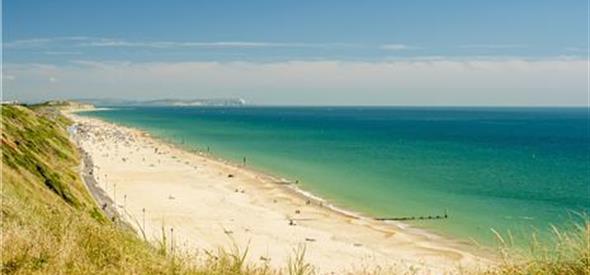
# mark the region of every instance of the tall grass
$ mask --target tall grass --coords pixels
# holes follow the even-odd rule
[[[528,249],[524,250],[515,248],[512,239],[511,235],[503,236],[495,231],[493,231],[499,244],[500,264],[483,273],[488,274],[552,274],[559,275],[590,274],[590,222],[587,216],[580,214],[580,219],[565,227],[559,228],[555,226],[551,226],[549,239],[540,240],[534,232],[531,236]]]
[[[306,246],[300,245],[292,251],[294,252],[293,255],[288,262],[288,273],[294,275],[300,275],[311,274],[315,272],[314,267],[309,264],[305,262]]]
[[[167,257],[163,257],[155,250],[138,239],[130,232],[121,230],[109,222],[102,223],[83,213],[52,206],[44,206],[21,202],[10,197],[4,197],[2,213],[2,232],[4,240],[2,244],[2,274],[27,274],[31,273],[48,274],[107,274],[122,273],[147,274],[182,273],[191,273],[198,270],[190,263]]]

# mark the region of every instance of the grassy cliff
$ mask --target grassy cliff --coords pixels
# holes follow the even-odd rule
[[[244,266],[240,258],[226,252],[201,262],[198,267],[188,256],[168,254],[165,246],[155,247],[139,239],[135,233],[114,224],[101,213],[80,178],[80,158],[76,149],[68,138],[67,129],[70,121],[63,116],[42,108],[32,109],[20,106],[1,106],[2,138],[2,213],[1,274],[214,274],[241,274],[266,273],[265,269]]]
[[[65,117],[58,115],[51,118],[20,106],[2,106],[2,267],[2,273],[119,273],[123,271],[131,273],[161,273],[177,267],[154,249],[136,239],[132,232],[127,232],[119,229],[109,222],[97,208],[79,177],[79,157],[76,149],[68,138],[66,128],[70,122]]]

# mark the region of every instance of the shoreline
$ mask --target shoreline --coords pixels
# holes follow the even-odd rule
[[[234,180],[234,175],[225,177],[222,172],[234,171],[236,178],[247,178],[237,185],[243,184],[250,194],[251,189],[267,194],[249,196],[254,198],[254,203],[250,202],[247,206],[264,207],[273,206],[265,211],[274,216],[287,216],[284,223],[295,221],[296,226],[277,226],[277,232],[268,234],[281,234],[281,230],[292,228],[308,227],[315,231],[329,234],[328,240],[335,239],[331,245],[342,246],[340,238],[347,238],[356,234],[361,235],[357,240],[351,240],[353,247],[345,249],[354,250],[359,247],[368,248],[360,253],[345,250],[344,253],[357,255],[364,254],[374,254],[373,262],[377,266],[385,266],[391,263],[395,266],[419,266],[430,272],[438,273],[450,270],[456,270],[457,266],[479,266],[480,268],[492,263],[490,255],[481,249],[467,245],[455,239],[450,239],[424,229],[400,222],[389,222],[378,221],[359,213],[335,206],[324,199],[302,189],[283,178],[229,161],[214,155],[187,148],[173,142],[166,141],[142,130],[124,126],[98,119],[78,116],[73,112],[68,112],[68,116],[78,124],[93,127],[100,130],[94,134],[98,134],[105,129],[130,133],[133,140],[141,146],[156,152],[161,148],[178,162],[186,164],[206,163],[213,164],[209,171],[219,176],[215,184],[224,185]],[[335,264],[327,264],[325,259],[321,259],[311,263],[322,271],[336,272],[348,269],[343,265],[349,261]],[[296,215],[283,210],[294,206],[307,209],[317,220],[308,221]],[[141,227],[134,214],[127,212],[127,201],[120,211],[129,223]],[[96,152],[89,152],[99,147],[95,142],[80,142],[82,147],[86,146],[87,152],[94,158],[98,157]],[[225,189],[224,197],[235,193],[245,193],[243,188],[240,192],[237,187],[234,192]],[[286,197],[287,206],[277,203],[277,197]],[[335,229],[341,229],[348,234],[334,234]],[[116,175],[115,171],[107,171],[105,178],[110,174],[111,178]],[[279,265],[273,261],[270,266],[284,266],[284,258]],[[106,184],[105,193],[111,195]],[[305,238],[304,244],[313,238]],[[108,155],[107,148],[101,153]],[[308,248],[308,252],[312,253],[314,248]],[[403,245],[401,249],[392,246]],[[263,199],[267,203],[257,203]],[[362,245],[365,241],[372,245]],[[160,191],[166,188],[156,187]],[[247,242],[254,246],[259,244]],[[194,169],[199,171],[197,164]],[[179,209],[185,210],[181,205]],[[223,183],[217,181],[223,179]],[[268,195],[280,195],[275,197]],[[115,208],[121,208],[118,204]]]
[[[242,169],[266,178],[276,184],[276,188],[281,188],[287,192],[292,192],[292,195],[297,196],[305,200],[310,200],[317,204],[322,202],[322,207],[349,218],[362,219],[392,227],[401,230],[406,230],[417,235],[423,235],[432,238],[438,239],[476,254],[481,254],[491,258],[495,257],[490,247],[482,246],[475,240],[471,238],[462,239],[443,232],[435,231],[428,228],[406,223],[400,220],[378,220],[372,215],[354,210],[354,207],[340,206],[301,187],[293,180],[280,176],[274,172],[250,166],[244,166],[236,161],[229,160],[215,153],[206,152],[201,149],[195,149],[173,140],[160,137],[154,135],[145,130],[131,126],[123,125],[98,118],[92,117],[84,117],[101,121],[115,126],[129,129],[140,132],[150,138],[179,150],[192,154],[233,167],[237,169]],[[117,108],[111,108],[102,107],[98,108],[69,111],[71,113],[98,111],[112,110]]]
[[[339,206],[315,194],[300,187],[292,180],[279,176],[275,173],[249,166],[243,166],[238,162],[229,160],[214,153],[205,152],[201,150],[187,147],[185,145],[160,137],[155,136],[147,131],[139,128],[122,125],[112,122],[92,117],[92,118],[115,126],[129,129],[140,132],[150,138],[179,150],[184,151],[190,154],[196,154],[201,157],[227,165],[237,169],[241,169],[265,178],[273,183],[279,188],[286,192],[289,192],[303,200],[309,200],[317,205],[321,203],[321,207],[325,208],[337,214],[348,218],[361,219],[389,226],[395,227],[396,229],[412,231],[413,234],[421,235],[446,241],[466,249],[470,248],[475,249],[475,243],[453,237],[449,235],[446,235],[441,232],[434,232],[428,228],[416,226],[397,220],[376,220],[376,217],[357,211],[345,206]],[[94,111],[111,110],[114,108],[98,108],[91,110],[87,110],[81,111]],[[477,252],[472,250],[468,251]]]
[[[294,196],[298,196],[305,200],[309,200],[317,204],[322,203],[322,206],[331,210],[339,214],[350,218],[361,219],[368,219],[373,220],[373,218],[350,209],[343,207],[336,206],[325,199],[301,188],[293,181],[270,172],[250,166],[243,166],[236,162],[224,158],[213,153],[207,153],[200,150],[196,150],[189,148],[183,148],[183,145],[155,136],[144,130],[132,127],[125,126],[110,122],[106,122],[116,125],[118,127],[122,127],[135,129],[144,133],[151,138],[166,144],[180,150],[195,154],[213,161],[216,161],[235,168],[244,170],[268,178],[266,179],[275,183],[277,188],[283,188],[283,191],[292,192]],[[411,226],[398,221],[392,221],[392,223],[401,228]]]

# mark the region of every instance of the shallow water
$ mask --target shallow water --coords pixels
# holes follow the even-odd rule
[[[133,107],[81,113],[113,122],[146,130],[156,136],[186,146],[206,151],[237,162],[242,162],[245,156],[249,166],[300,182],[302,188],[329,200],[336,205],[377,217],[422,216],[449,214],[450,219],[409,222],[413,225],[465,240],[470,239],[489,244],[493,241],[492,227],[502,233],[510,232],[517,238],[530,235],[532,230],[545,230],[549,224],[563,225],[572,221],[572,212],[581,213],[590,211],[590,132],[587,108],[471,108],[383,107],[255,107],[233,108],[209,107]]]

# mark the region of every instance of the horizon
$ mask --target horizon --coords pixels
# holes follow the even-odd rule
[[[229,108],[266,107],[272,108],[279,107],[323,108],[321,107],[330,108],[412,108],[495,108],[499,109],[522,108],[540,108],[549,109],[553,108],[557,109],[561,108],[566,109],[580,109],[582,108],[590,110],[587,105],[397,105],[393,104],[381,105],[376,104],[372,105],[317,105],[273,104],[261,104],[251,103],[246,101],[244,105],[236,106],[204,105],[189,106],[159,105],[129,105],[121,104],[111,105],[97,104],[96,107],[135,107],[158,108],[164,107],[179,108]],[[30,105],[40,104],[51,101],[69,101],[81,103],[87,103],[92,104],[91,101],[98,100],[129,101],[140,104],[148,102],[172,100],[188,101],[205,100],[232,100],[241,98],[195,98],[189,99],[167,98],[159,98],[140,100],[125,98],[65,98],[63,99],[53,99],[37,101],[18,102]]]
[[[115,96],[143,100],[169,97],[181,99],[202,98],[242,98],[256,105],[273,106],[508,106],[590,106],[589,80],[588,4],[577,1],[537,1],[478,3],[455,1],[440,3],[394,3],[378,0],[365,3],[317,2],[282,2],[262,1],[254,3],[233,2],[215,3],[184,1],[179,0],[165,3],[135,1],[88,3],[61,0],[49,3],[34,1],[5,2],[3,6],[3,43],[2,99],[30,102],[62,98],[107,98]]]

